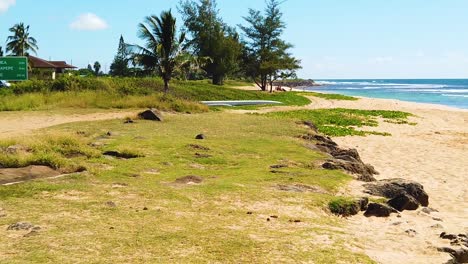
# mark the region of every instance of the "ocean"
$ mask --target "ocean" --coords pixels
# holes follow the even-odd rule
[[[318,80],[317,83],[323,85],[314,87],[304,88],[307,90],[330,93],[334,93],[353,96],[359,96],[375,98],[395,99],[412,102],[438,104],[465,109],[468,109],[468,79],[384,79],[380,80],[374,79],[361,79],[363,80],[354,79],[352,80]]]

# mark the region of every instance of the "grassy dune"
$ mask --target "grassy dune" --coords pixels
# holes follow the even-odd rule
[[[0,206],[8,215],[0,219],[0,242],[3,246],[0,263],[140,263],[220,262],[235,263],[244,262],[269,263],[273,262],[356,263],[373,263],[368,257],[350,250],[360,246],[358,241],[346,239],[341,227],[344,221],[328,213],[328,204],[341,186],[352,179],[339,171],[326,171],[317,167],[317,162],[324,158],[321,154],[304,147],[302,141],[294,136],[307,132],[290,119],[273,119],[263,116],[217,113],[191,115],[168,115],[164,123],[140,121],[134,124],[125,124],[120,120],[68,124],[42,131],[43,136],[32,142],[22,139],[0,145],[22,142],[40,150],[50,146],[50,151],[59,158],[67,153],[63,143],[50,142],[48,134],[69,138],[73,148],[87,150],[89,142],[102,147],[94,147],[87,159],[71,156],[70,160],[86,167],[90,173],[55,179],[38,180],[18,185],[0,187]],[[26,221],[42,227],[36,235],[24,237],[22,231],[7,231],[6,226],[19,221]],[[105,157],[99,154],[106,150],[128,151],[145,156],[128,160]],[[189,175],[197,175],[205,180],[200,184],[175,184],[175,179]],[[288,186],[296,185],[313,187],[311,192],[295,192],[279,190],[279,185]],[[205,133],[207,140],[194,140],[197,133]],[[112,131],[111,136],[106,136],[107,131]]]

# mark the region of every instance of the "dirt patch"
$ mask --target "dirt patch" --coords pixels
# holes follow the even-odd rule
[[[189,144],[188,147],[192,149],[207,151],[211,150],[209,149],[211,148],[206,147],[196,144]]]
[[[0,168],[0,184],[5,185],[3,184],[8,184],[41,178],[45,178],[56,177],[62,174],[58,171],[46,166],[38,166],[32,165],[27,167],[21,168]]]
[[[180,184],[199,184],[203,182],[203,178],[199,176],[191,175],[189,176],[187,176],[176,179],[177,180],[173,183]]]
[[[282,191],[295,192],[306,192],[321,193],[326,194],[327,192],[321,188],[316,186],[310,186],[302,184],[294,184],[292,185],[277,185],[277,189]]]

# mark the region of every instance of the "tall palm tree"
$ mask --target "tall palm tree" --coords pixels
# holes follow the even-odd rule
[[[177,37],[176,21],[170,10],[161,13],[160,17],[154,15],[146,17],[144,23],[139,23],[139,37],[146,42],[145,46],[133,45],[128,45],[135,61],[146,69],[152,71],[156,71],[160,75],[164,82],[164,92],[167,92],[169,88],[169,83],[172,78],[174,70],[188,62],[184,53],[188,46],[184,44],[186,35],[182,33]]]
[[[0,57],[4,56],[3,55],[3,50],[1,46],[0,47]]]
[[[17,56],[24,56],[28,55],[28,51],[32,51],[35,54],[38,49],[36,38],[30,37],[29,32],[29,25],[25,27],[24,23],[19,23],[10,28],[9,31],[13,33],[13,35],[7,38],[6,52],[10,52],[10,55]]]

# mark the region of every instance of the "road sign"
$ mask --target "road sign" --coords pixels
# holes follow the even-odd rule
[[[0,57],[0,80],[17,81],[28,80],[28,61],[27,57]]]

